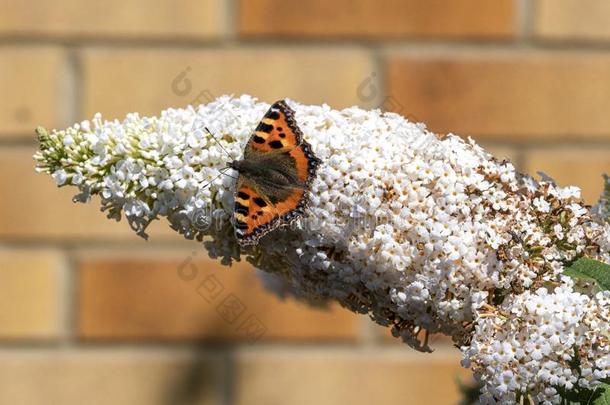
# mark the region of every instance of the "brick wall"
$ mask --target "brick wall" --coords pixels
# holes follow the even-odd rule
[[[562,184],[580,185],[587,202],[594,203],[602,188],[600,174],[610,169],[610,10],[606,0],[426,0],[229,0],[178,0],[85,2],[76,0],[0,1],[0,223],[0,403],[23,404],[291,404],[454,403],[458,397],[455,376],[469,374],[459,369],[459,355],[439,338],[433,355],[416,354],[388,338],[386,331],[336,306],[322,312],[267,294],[248,265],[241,264],[228,269],[208,260],[198,244],[181,240],[162,223],[153,225],[149,243],[138,239],[125,223],[108,222],[95,204],[73,205],[71,189],[57,190],[50,178],[34,174],[31,156],[36,147],[32,131],[36,126],[63,127],[100,111],[107,118],[121,117],[130,110],[152,115],[169,106],[179,107],[225,93],[251,93],[269,102],[282,97],[340,107],[356,104],[365,107],[382,106],[427,123],[432,130],[470,135],[500,157],[511,158],[524,172],[544,171]],[[254,320],[264,333],[254,344],[246,326]],[[237,318],[221,310],[228,304],[239,309]]]

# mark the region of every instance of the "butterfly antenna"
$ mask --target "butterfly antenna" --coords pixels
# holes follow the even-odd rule
[[[226,173],[226,170],[228,170],[231,168],[227,166],[219,170],[220,173],[237,180],[237,177],[231,175]]]
[[[212,136],[212,138],[230,159],[231,159],[231,155],[228,152],[222,145],[220,142],[212,132],[205,126],[204,125],[205,130]]]
[[[226,167],[219,169],[219,174],[214,177],[214,178],[204,185],[201,189],[202,190],[206,188],[211,185],[214,181],[223,175],[226,175],[230,177],[235,178],[234,176],[228,175],[228,174],[224,172],[229,169],[229,167]]]

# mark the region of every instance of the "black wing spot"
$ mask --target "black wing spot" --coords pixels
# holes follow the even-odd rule
[[[275,120],[279,119],[280,115],[278,111],[270,111],[267,115],[266,117],[271,119]]]
[[[254,135],[252,139],[253,139],[254,142],[258,144],[262,144],[265,143],[265,139],[264,138],[257,135]]]
[[[248,194],[241,191],[240,190],[237,194],[237,197],[244,200],[247,200],[251,197]]]
[[[242,221],[236,221],[235,223],[235,227],[238,229],[245,230],[243,229],[248,229],[248,224]]]
[[[259,211],[261,210],[257,211],[257,213],[255,213],[259,216],[262,216],[263,215],[263,211]]]
[[[274,128],[273,125],[270,125],[263,122],[260,122],[256,130],[259,131],[267,133],[270,133],[273,129]]]
[[[243,205],[238,202],[235,203],[235,207],[234,209],[236,213],[243,215],[248,215],[249,212],[248,207]]]
[[[279,134],[280,139],[281,138],[285,138],[286,136],[286,134],[282,132]]]
[[[267,204],[263,199],[259,197],[255,197],[253,200],[255,204],[262,208],[263,208],[267,206]]]
[[[279,149],[283,147],[284,146],[282,142],[277,140],[275,140],[270,142],[269,141],[269,146],[274,149]]]

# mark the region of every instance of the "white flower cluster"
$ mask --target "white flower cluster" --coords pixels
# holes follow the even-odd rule
[[[350,108],[340,111],[290,102],[301,130],[322,164],[312,185],[308,213],[293,226],[281,228],[262,238],[257,246],[244,249],[237,245],[230,220],[235,182],[233,175],[217,177],[227,161],[241,156],[243,146],[269,105],[248,97],[222,97],[209,104],[193,108],[165,110],[159,117],[143,118],[131,113],[124,121],[103,122],[99,116],[63,131],[39,131],[42,147],[36,157],[41,171],[49,172],[59,184],[74,184],[87,196],[98,193],[109,215],[118,219],[122,211],[135,229],[142,235],[148,223],[162,215],[168,218],[172,227],[189,238],[205,238],[209,254],[229,262],[244,257],[260,269],[278,276],[300,297],[316,302],[333,299],[352,310],[368,314],[378,323],[389,326],[411,346],[428,351],[427,334],[441,332],[452,337],[485,386],[485,397],[508,402],[525,391],[555,401],[551,387],[596,383],[607,373],[608,347],[589,351],[586,365],[571,373],[579,377],[548,378],[525,371],[569,364],[575,358],[566,347],[558,363],[556,346],[532,355],[546,321],[563,322],[582,301],[588,314],[554,328],[560,342],[569,342],[577,353],[597,346],[591,336],[608,316],[608,299],[575,294],[561,275],[565,264],[583,255],[610,261],[610,225],[593,217],[583,204],[576,187],[559,188],[546,178],[539,182],[518,173],[510,162],[498,161],[474,143],[452,135],[441,138],[396,114]],[[530,366],[503,357],[491,358],[506,336],[510,345],[519,343]],[[529,313],[527,301],[534,298],[541,301],[540,312]],[[500,370],[512,373],[517,382],[501,376]],[[558,298],[571,300],[557,307]],[[209,126],[214,137],[203,129]]]
[[[593,298],[573,291],[570,280],[563,280],[564,284],[549,292],[545,287],[533,292],[529,291],[506,300],[500,308],[484,315],[480,314],[471,345],[463,351],[466,356],[464,363],[484,378],[482,403],[518,403],[526,393],[530,403],[561,403],[559,389],[572,390],[577,387],[594,391],[601,381],[610,376],[610,292],[600,292]]]

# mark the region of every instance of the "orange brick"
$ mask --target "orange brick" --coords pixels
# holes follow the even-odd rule
[[[77,39],[88,38],[148,38],[171,39],[177,38],[196,39],[203,39],[221,36],[224,29],[225,9],[223,0],[202,0],[195,2],[187,0],[157,0],[153,5],[145,0],[138,0],[126,2],[118,0],[107,0],[103,2],[84,2],[77,0],[61,0],[50,3],[44,0],[33,0],[26,2],[3,2],[0,6],[0,35],[8,36],[27,37],[45,36]]]
[[[250,350],[237,356],[235,405],[259,404],[274,405],[303,405],[308,404],[325,405],[343,404],[360,405],[401,403],[408,404],[456,404],[460,398],[456,381],[458,374],[463,381],[469,379],[469,371],[460,368],[460,357],[457,350],[440,350],[432,354],[415,353],[406,348],[393,348],[373,351],[305,349],[297,352],[286,350]]]
[[[564,39],[587,40],[610,40],[610,3],[605,0],[536,0],[535,32],[538,36],[544,39],[560,40]]]
[[[60,113],[61,109],[60,98],[61,91],[60,82],[63,78],[64,70],[64,54],[58,49],[50,47],[0,47],[0,94],[4,95],[0,100],[0,139],[9,136],[19,136],[28,137],[32,136],[33,129],[38,125],[55,126],[60,124]],[[0,20],[2,14],[0,10]]]
[[[588,204],[596,204],[603,190],[603,184],[602,173],[610,174],[610,147],[566,147],[562,148],[534,149],[525,153],[525,172],[535,176],[537,172],[541,171],[554,179],[562,186],[568,186],[573,185],[581,188],[583,197]]]
[[[610,139],[610,115],[606,113],[610,105],[610,57],[598,54],[540,53],[494,53],[486,56],[460,55],[438,57],[434,56],[391,56],[388,63],[387,93],[396,99],[398,108],[411,112],[428,124],[433,131],[444,133],[449,132],[480,137],[490,137],[494,139],[528,141],[535,139],[555,141],[559,138],[583,139],[587,138]]]
[[[35,164],[32,156],[36,150],[29,147],[0,147],[0,189],[6,190],[6,197],[0,199],[0,239],[37,240],[41,239],[62,240],[89,240],[98,239],[128,241],[134,243],[144,244],[145,242],[135,234],[124,220],[119,223],[107,219],[104,213],[100,212],[99,199],[95,198],[87,204],[74,204],[71,199],[79,191],[73,187],[57,188],[53,179],[47,175],[34,172]],[[169,228],[165,221],[156,221],[150,229],[151,240],[182,240],[183,238]]]
[[[206,103],[223,94],[252,94],[270,103],[286,96],[305,103],[328,103],[336,107],[343,107],[355,104],[366,104],[368,98],[363,103],[358,95],[358,87],[374,70],[372,59],[368,52],[347,47],[329,50],[317,50],[313,48],[303,48],[298,51],[288,48],[260,49],[175,51],[149,50],[118,50],[104,49],[85,52],[83,56],[84,100],[83,106],[86,118],[99,111],[109,118],[122,117],[128,112],[137,111],[144,115],[157,114],[164,108]]]
[[[47,339],[59,336],[62,330],[61,325],[62,320],[61,273],[63,258],[59,252],[46,250],[0,250],[0,338],[13,340],[20,339]]]
[[[219,356],[189,353],[182,351],[159,351],[108,349],[91,349],[84,351],[65,350],[57,351],[35,349],[29,350],[12,350],[0,351],[0,403],[26,405],[52,404],[73,405],[101,405],[105,404],[124,405],[181,404],[221,405],[225,383],[224,376],[227,372],[226,362]]]
[[[491,2],[483,0],[459,0],[450,2],[434,0],[421,1],[413,0],[391,0],[380,3],[374,0],[335,0],[330,7],[326,0],[241,0],[239,4],[239,31],[244,36],[335,37],[379,38],[438,37],[506,38],[514,34],[514,2],[509,0],[498,0]]]
[[[271,292],[266,290],[250,265],[241,263],[229,268],[221,266],[219,262],[203,258],[206,254],[202,252],[197,256],[188,254],[178,258],[126,258],[84,258],[79,266],[80,272],[78,328],[81,339],[196,339],[256,341],[260,339],[324,339],[350,339],[354,337],[358,328],[356,315],[334,306],[328,311],[312,309],[291,299],[281,301]]]

